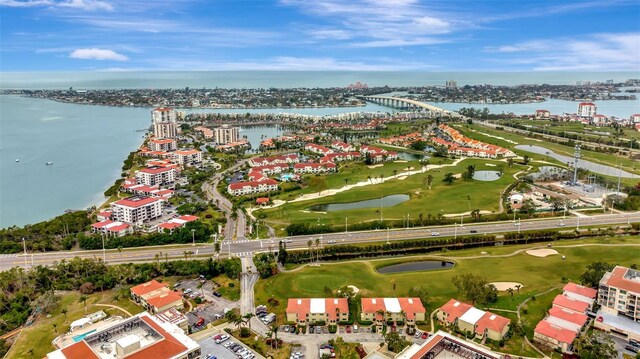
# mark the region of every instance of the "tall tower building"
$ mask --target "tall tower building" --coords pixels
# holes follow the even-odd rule
[[[176,111],[171,108],[157,108],[152,111],[152,121],[154,132],[154,136],[157,138],[173,138],[177,137],[177,128]]]
[[[213,129],[214,141],[218,144],[226,144],[236,142],[239,140],[239,127],[231,127],[227,125],[221,125],[223,126]]]

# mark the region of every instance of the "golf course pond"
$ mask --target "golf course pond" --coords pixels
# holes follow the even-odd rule
[[[427,260],[423,261],[410,262],[386,266],[377,269],[377,272],[383,274],[399,273],[419,271],[437,270],[450,268],[454,267],[454,263],[449,261],[433,260]]]
[[[390,207],[406,201],[410,199],[410,196],[406,194],[396,194],[394,195],[390,195],[380,198],[375,199],[344,203],[340,203],[322,204],[314,205],[308,208],[309,211],[320,212],[327,212],[358,209],[371,208]]]

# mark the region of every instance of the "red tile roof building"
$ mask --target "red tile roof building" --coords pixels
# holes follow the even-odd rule
[[[169,168],[157,166],[152,166],[135,171],[135,177],[138,184],[142,184],[150,186],[170,186],[174,184],[176,176],[176,170],[172,168]]]
[[[158,231],[161,232],[166,230],[172,233],[174,229],[179,228],[183,226],[187,223],[195,221],[199,219],[197,216],[189,215],[182,215],[184,216],[177,217],[166,222],[158,224]]]
[[[278,182],[272,179],[267,178],[261,181],[252,181],[238,182],[229,184],[227,189],[229,194],[236,196],[246,195],[251,194],[269,192],[273,192],[278,190]]]
[[[148,146],[151,151],[165,152],[169,152],[177,150],[177,141],[174,139],[152,139],[148,141]]]
[[[334,152],[330,148],[312,143],[307,143],[304,148],[305,150],[313,153],[322,155],[326,155]]]
[[[133,232],[131,226],[127,224],[122,222],[105,219],[105,220],[92,224],[92,233],[100,233],[108,235],[117,237],[121,237]]]
[[[319,161],[321,163],[332,163],[345,161],[356,160],[361,158],[362,156],[360,152],[354,151],[349,152],[339,152],[328,154],[320,158]]]
[[[546,320],[542,320],[537,325],[534,331],[534,341],[541,342],[553,348],[557,348],[563,352],[569,352],[571,349],[571,345],[578,335],[577,331],[572,330],[553,324]]]
[[[553,306],[563,308],[580,313],[584,314],[591,308],[591,304],[578,300],[572,298],[565,295],[557,295],[552,304]]]
[[[287,155],[264,157],[259,157],[251,159],[248,162],[251,167],[271,165],[280,164],[291,164],[299,162],[299,156],[296,154],[287,154]]]
[[[177,163],[184,166],[197,165],[202,163],[202,155],[201,151],[193,149],[188,150],[178,150],[173,152],[173,160]]]
[[[475,333],[478,337],[482,338],[486,337],[493,340],[499,341],[507,334],[510,323],[509,319],[488,311],[479,310],[473,306],[454,299],[451,299],[436,311],[436,318],[440,321],[452,325],[457,326],[460,330]]]
[[[318,174],[323,173],[336,172],[337,168],[335,164],[330,162],[326,163],[315,163],[307,162],[305,163],[298,163],[294,165],[293,169],[295,174]]]
[[[349,320],[349,313],[348,302],[346,298],[289,298],[286,311],[287,322],[295,322],[299,324],[309,324],[317,322],[325,322],[328,324],[336,324],[340,322],[345,322]]]
[[[173,307],[179,309],[183,308],[182,297],[180,293],[172,291],[167,285],[156,281],[157,280],[151,280],[151,281],[135,286],[130,289],[131,296],[134,301],[141,304],[144,308],[152,313],[156,313],[161,312]]]
[[[112,215],[114,220],[132,224],[140,224],[161,217],[163,212],[163,208],[165,201],[165,199],[140,196],[134,196],[114,202],[111,206]]]
[[[382,321],[390,321],[399,322],[406,321],[407,324],[414,325],[418,321],[424,321],[425,317],[426,311],[420,299],[416,297],[410,298],[361,298],[361,320],[374,322],[378,325],[382,325]]]
[[[620,266],[616,266],[612,271],[605,274],[599,284],[598,297],[597,301],[603,310],[609,313],[626,317],[640,323],[640,271],[633,269]]]
[[[471,341],[459,338],[443,331],[439,331],[420,344],[414,344],[406,348],[397,355],[394,359],[415,359],[434,358],[438,359],[451,358],[472,358],[499,359],[508,357],[492,351],[488,348]]]

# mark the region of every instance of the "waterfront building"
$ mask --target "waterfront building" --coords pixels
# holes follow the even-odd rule
[[[261,181],[249,181],[232,183],[228,185],[228,191],[231,195],[238,196],[258,193],[278,191],[278,182],[272,179],[268,178]]]
[[[271,165],[280,164],[292,164],[300,162],[298,154],[287,154],[285,155],[265,157],[259,157],[251,159],[248,162],[251,167]]]
[[[342,152],[332,153],[324,156],[319,159],[319,163],[330,163],[346,161],[355,160],[359,159],[363,156],[359,152],[355,151],[349,152]]]
[[[240,150],[249,149],[251,146],[249,141],[247,140],[242,139],[236,142],[231,142],[226,144],[218,145],[214,148],[219,151],[224,152],[235,152]]]
[[[158,139],[169,139],[177,137],[177,124],[176,111],[171,108],[157,108],[152,111],[152,122],[154,130],[154,137]]]
[[[369,155],[371,159],[374,163],[386,161],[390,161],[398,159],[397,152],[393,151],[387,151],[381,148],[366,145],[362,145],[359,150],[364,156]]]
[[[198,343],[186,335],[182,329],[173,323],[161,320],[148,313],[144,312],[137,315],[99,328],[92,332],[88,332],[74,340],[72,344],[54,351],[47,354],[46,359],[132,359],[155,358],[172,359],[199,358],[201,354],[201,349]]]
[[[500,359],[510,357],[495,352],[488,348],[475,342],[470,341],[452,335],[443,331],[438,331],[422,343],[415,343],[407,347],[394,357],[394,359],[418,359],[431,358],[435,359],[456,358]],[[388,356],[380,355],[373,358],[386,358]]]
[[[195,129],[193,130],[200,132],[202,132],[203,136],[205,139],[209,139],[213,138],[213,130],[212,130],[209,128],[202,126],[198,126],[193,128]]]
[[[447,82],[446,80],[445,87],[448,89],[453,89],[457,88],[457,82],[453,80],[448,80]]]
[[[304,148],[307,151],[314,153],[314,154],[325,155],[332,153],[333,153],[333,150],[324,146],[315,144],[313,143],[307,143]]]
[[[137,181],[134,179],[128,179],[121,185],[121,190],[138,196],[159,197],[164,199],[168,199],[172,197],[174,193],[174,190],[161,188],[158,186],[152,186],[141,184],[137,184]]]
[[[112,217],[112,212],[108,210],[103,210],[105,211],[98,212],[97,215],[97,219],[98,221],[102,221],[113,218]]]
[[[349,310],[347,298],[289,298],[286,310],[286,317],[288,322],[294,322],[301,325],[305,325],[320,322],[324,322],[329,325],[336,325],[340,322],[345,322],[349,320]]]
[[[333,141],[331,145],[331,148],[343,152],[347,152],[354,151],[355,149],[353,146],[347,143],[340,141]]]
[[[323,173],[336,172],[337,168],[335,164],[330,162],[324,163],[315,163],[307,162],[305,163],[298,163],[294,165],[293,169],[295,174],[318,174]]]
[[[612,271],[606,273],[600,281],[598,291],[597,303],[601,306],[594,324],[596,328],[609,332],[615,332],[628,338],[640,341],[640,271],[633,269],[620,266],[616,266]]]
[[[163,212],[163,207],[165,200],[161,198],[155,198],[140,196],[134,196],[117,201],[111,204],[112,216],[114,220],[132,224],[140,224],[161,217]]]
[[[178,150],[173,152],[173,160],[177,163],[183,166],[190,166],[197,165],[202,163],[202,152],[198,150],[194,149],[187,150]]]
[[[597,108],[595,104],[590,102],[582,102],[578,104],[577,111],[577,115],[581,117],[590,118],[597,114],[596,113]]]
[[[231,127],[228,125],[223,125],[213,129],[213,141],[220,145],[232,143],[239,141],[239,127]]]
[[[135,177],[138,184],[143,184],[149,186],[160,186],[164,185],[169,186],[174,184],[176,175],[176,170],[173,168],[160,167],[158,166],[154,166],[145,168],[135,171]]]
[[[415,325],[417,321],[424,321],[426,311],[419,297],[412,298],[361,298],[361,320],[364,321],[374,322],[377,326],[381,326],[384,321],[403,322],[411,326]]]
[[[630,116],[630,122],[633,124],[640,124],[640,114],[634,114]]]
[[[484,311],[470,305],[451,298],[448,302],[437,310],[436,317],[441,322],[456,326],[460,330],[475,333],[476,337],[482,338],[486,337],[492,340],[499,341],[507,334],[510,323],[509,319],[488,311]]]
[[[174,139],[155,139],[155,138],[148,141],[148,146],[151,151],[158,152],[169,152],[177,150],[177,141]]]
[[[542,109],[538,109],[540,110],[536,110],[536,112],[535,117],[538,119],[548,119],[550,116],[550,111]]]

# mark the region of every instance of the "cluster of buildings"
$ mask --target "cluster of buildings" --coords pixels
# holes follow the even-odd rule
[[[597,105],[592,102],[580,102],[577,106],[577,110],[575,114],[552,115],[549,110],[541,109],[536,110],[535,115],[535,119],[552,119],[565,122],[578,122],[587,125],[602,127],[610,126],[614,124],[627,127],[631,127],[639,131],[640,131],[640,114],[632,114],[628,119],[622,118],[611,117],[597,113]]]
[[[587,327],[590,320],[586,313],[592,309],[597,293],[595,289],[582,286],[572,283],[567,283],[563,289],[563,293],[555,297],[552,306],[545,318],[537,324],[534,333],[534,340],[544,344],[550,348],[557,349],[563,352],[570,352],[572,344],[576,338],[580,336]]]
[[[185,307],[184,306],[181,294],[172,290],[165,284],[152,279],[151,281],[135,286],[130,289],[131,299],[153,314],[162,312],[171,308],[182,309]]]
[[[403,147],[407,147],[416,141],[424,140],[423,135],[415,131],[414,133],[386,138],[381,138],[377,141],[383,144],[398,146]]]
[[[371,322],[380,327],[386,322],[391,322],[395,323],[404,322],[409,325],[413,326],[418,322],[425,320],[426,310],[419,298],[361,298],[360,320]],[[324,322],[330,325],[336,325],[341,322],[347,322],[349,318],[349,307],[347,298],[290,298],[288,302],[286,312],[287,321],[303,325]]]
[[[437,129],[436,136],[431,138],[432,142],[437,145],[444,146],[450,155],[470,157],[489,158],[516,157],[515,153],[508,149],[469,138],[463,135],[455,129],[445,124],[440,124]]]
[[[176,164],[183,166],[196,166],[202,164],[202,152],[196,149],[178,149],[176,139],[179,132],[179,127],[177,121],[177,113],[174,109],[165,107],[157,108],[152,111],[153,138],[148,141],[146,148],[142,148],[140,152],[142,156],[162,158],[172,161]]]
[[[451,298],[449,301],[437,310],[436,317],[439,321],[453,327],[462,332],[467,332],[475,334],[475,337],[483,339],[486,338],[496,341],[502,340],[508,332],[510,324],[510,319],[488,311],[481,310],[469,304]]]
[[[98,233],[107,235],[120,237],[133,232],[132,226],[137,225],[141,225],[146,222],[160,218],[163,214],[163,210],[166,199],[159,197],[132,196],[127,198],[116,201],[111,204],[110,210],[105,211],[98,213],[98,219],[103,219],[99,222],[92,224],[91,228],[93,233]]]

